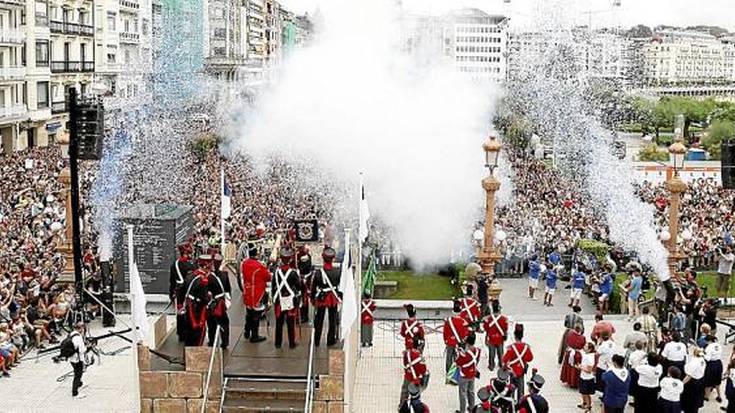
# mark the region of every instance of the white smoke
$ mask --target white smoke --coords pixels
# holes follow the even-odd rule
[[[417,66],[415,60],[404,52],[405,44],[401,20],[392,0],[358,0],[347,2],[336,0],[321,2],[319,21],[324,22],[315,43],[286,60],[280,81],[263,96],[251,120],[240,132],[235,146],[255,156],[277,153],[282,156],[307,157],[320,166],[339,173],[346,180],[356,180],[360,170],[366,174],[371,211],[392,227],[405,252],[418,264],[428,264],[443,261],[451,249],[460,249],[468,244],[472,224],[477,217],[484,194],[480,183],[483,176],[484,155],[481,146],[490,129],[493,89],[469,82],[439,58],[441,47],[433,58]]]

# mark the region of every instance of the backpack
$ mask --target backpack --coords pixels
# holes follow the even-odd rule
[[[62,340],[59,346],[60,352],[60,357],[67,359],[74,355],[77,351],[72,339],[76,334],[72,333]]]

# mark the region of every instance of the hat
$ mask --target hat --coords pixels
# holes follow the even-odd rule
[[[497,375],[497,379],[507,383],[510,379],[510,375],[507,370],[501,368],[501,369],[498,370]]]
[[[514,335],[516,336],[520,336],[522,339],[524,332],[524,328],[523,324],[519,323],[516,323],[514,329]]]
[[[283,259],[290,259],[294,257],[294,252],[291,248],[285,247],[280,249],[280,257]]]
[[[207,254],[201,254],[197,259],[198,263],[210,263],[213,259],[211,255]]]
[[[326,261],[333,261],[336,256],[336,252],[333,248],[329,247],[327,247],[323,250],[322,254],[322,258]]]
[[[543,386],[545,383],[545,379],[540,375],[534,372],[531,378],[528,383],[528,385],[536,389],[536,390],[540,390]]]
[[[249,257],[253,257],[259,255],[259,251],[260,252],[256,244],[252,242],[248,242],[247,246],[248,252]]]
[[[489,400],[492,395],[488,386],[484,386],[478,390],[477,395],[480,400],[483,401]]]

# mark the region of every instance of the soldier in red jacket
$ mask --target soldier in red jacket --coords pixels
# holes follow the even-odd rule
[[[508,327],[508,318],[500,313],[500,306],[498,300],[492,301],[492,312],[483,319],[483,330],[486,334],[485,342],[488,348],[489,358],[488,367],[492,372],[495,368],[495,362],[497,358],[498,367],[502,365],[504,343],[507,339]]]
[[[209,286],[210,278],[212,271],[212,257],[209,255],[201,255],[197,260],[198,268],[192,272],[185,294],[186,299],[185,304],[187,326],[185,340],[185,346],[199,346],[203,345],[206,331],[208,314],[208,306],[210,302]]]
[[[364,347],[373,345],[373,333],[374,313],[376,309],[376,305],[369,292],[364,292],[361,307],[361,345]]]
[[[400,334],[404,339],[405,349],[416,348],[422,353],[425,342],[424,338],[425,334],[424,328],[421,322],[417,319],[415,307],[411,304],[407,304],[403,306],[407,312],[408,318],[401,323]]]
[[[334,267],[333,262],[336,256],[336,251],[332,248],[328,247],[323,250],[322,257],[324,262],[322,267],[313,274],[312,287],[312,296],[315,308],[314,325],[314,338],[316,347],[320,345],[321,336],[325,315],[328,315],[327,342],[327,346],[332,346],[336,344],[338,340],[337,322],[338,316],[338,308],[341,303],[341,293],[339,289],[341,278],[341,269]]]
[[[403,351],[402,361],[404,370],[404,378],[401,390],[399,405],[403,403],[408,397],[408,388],[411,383],[423,390],[428,383],[428,379],[429,373],[424,359],[422,353],[417,349],[415,341],[411,341],[411,347],[410,347]]]
[[[445,372],[448,373],[456,357],[457,349],[459,346],[463,345],[469,333],[468,323],[463,317],[459,316],[460,308],[460,304],[459,300],[454,300],[453,309],[453,315],[445,320],[443,328],[443,337],[446,347]]]
[[[243,302],[246,312],[246,316],[244,332],[244,337],[254,344],[266,340],[266,338],[259,335],[259,324],[268,303],[268,297],[266,293],[267,286],[271,282],[272,276],[268,269],[259,260],[259,251],[255,244],[250,243],[248,246],[249,255],[241,264],[243,298]]]
[[[462,317],[472,326],[479,323],[481,318],[481,306],[476,300],[469,296],[466,296],[460,299],[460,316]]]
[[[476,337],[473,331],[466,337],[466,344],[465,348],[459,347],[456,359],[456,363],[460,373],[458,382],[459,398],[459,412],[467,412],[467,408],[475,406],[475,391],[474,387],[475,379],[479,378],[479,363],[481,352],[479,348],[475,347]]]
[[[522,324],[516,324],[514,331],[515,342],[507,347],[502,360],[503,366],[513,373],[512,382],[517,390],[517,398],[524,394],[524,378],[529,364],[534,358],[531,348],[527,343],[523,342],[524,329]]]

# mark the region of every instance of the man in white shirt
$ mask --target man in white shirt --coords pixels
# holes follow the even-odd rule
[[[731,246],[725,246],[724,249],[718,249],[719,258],[718,265],[717,288],[718,296],[722,298],[726,297],[729,293],[730,279],[733,267],[733,263],[735,262],[735,255],[733,254]]]
[[[74,344],[75,354],[68,358],[73,368],[74,374],[72,389],[72,396],[78,396],[78,390],[83,385],[82,380],[82,376],[84,371],[86,347],[83,336],[85,328],[85,324],[82,322],[77,322],[75,325],[74,330],[71,334],[72,342]]]

